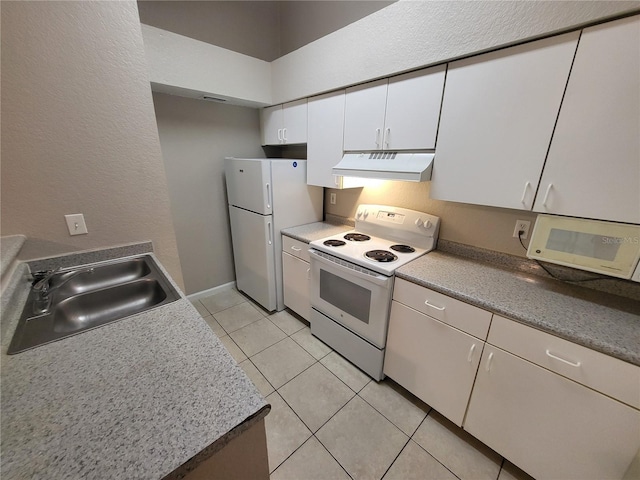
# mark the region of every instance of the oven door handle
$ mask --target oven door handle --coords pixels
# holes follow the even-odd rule
[[[314,250],[311,249],[307,251],[310,255],[311,264],[316,261],[343,271],[348,273],[350,275],[378,285],[387,286],[392,278],[377,273],[373,274],[364,273],[337,263],[323,257]]]

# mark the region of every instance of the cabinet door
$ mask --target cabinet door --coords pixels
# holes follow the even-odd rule
[[[562,35],[450,63],[447,75],[430,193],[432,198],[468,203],[527,210],[531,209],[576,48],[579,32]]]
[[[438,411],[457,425],[461,426],[482,352],[484,342],[414,310],[394,300],[392,306],[387,341],[384,368],[384,373]]]
[[[283,121],[282,112],[282,105],[278,105],[276,106],[268,107],[261,110],[261,114],[260,118],[261,122],[261,139],[262,145],[277,145],[282,143],[282,125]]]
[[[307,155],[307,184],[331,188],[338,188],[340,183],[339,177],[332,175],[332,168],[341,160],[343,153],[344,114],[345,106],[345,90],[310,98],[308,102],[308,132]]]
[[[585,29],[580,39],[579,45],[541,181],[534,209],[540,212],[634,223],[640,222],[640,16],[635,16]]]
[[[445,64],[430,69],[417,71],[391,78],[388,87],[384,133],[384,149],[391,150],[426,149],[434,149],[444,85],[445,71]]]
[[[310,264],[287,253],[282,252],[284,293],[284,304],[309,322],[311,309],[309,297]]]
[[[282,111],[283,143],[288,144],[301,144],[307,142],[307,98],[293,102],[287,103],[282,106]]]
[[[485,347],[464,426],[466,430],[531,475],[540,479],[621,479],[640,448],[640,412],[590,389],[487,344]]]
[[[362,151],[381,150],[382,148],[385,111],[388,79],[377,81],[352,87],[346,90],[344,138],[344,151]]]

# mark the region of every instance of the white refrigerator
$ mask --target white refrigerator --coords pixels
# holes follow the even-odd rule
[[[247,159],[225,158],[225,171],[237,288],[246,294],[269,311],[284,310],[281,229],[323,220],[323,188],[306,185],[306,160],[268,159]]]

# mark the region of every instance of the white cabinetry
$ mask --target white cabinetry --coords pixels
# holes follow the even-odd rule
[[[423,400],[457,425],[461,427],[477,370],[491,318],[490,313],[472,306],[400,279],[396,279],[385,356],[384,373]],[[457,328],[463,328],[481,336],[477,338]]]
[[[578,41],[579,31],[562,35],[450,63],[447,74],[431,188],[431,197],[437,199],[518,209],[531,209]]]
[[[262,145],[298,144],[307,142],[307,100],[304,99],[296,101],[265,108],[261,112],[261,135]]]
[[[464,425],[467,431],[536,478],[591,479],[621,479],[640,448],[640,412],[623,402],[637,406],[639,400],[640,368],[494,315],[490,333],[483,354]]]
[[[308,250],[309,246],[307,244],[283,235],[283,249],[282,253],[283,267],[284,299],[285,306],[286,306],[309,322],[311,309],[309,297],[310,268]]]
[[[634,223],[640,222],[640,15],[584,29],[582,34],[535,202],[534,210],[540,212]]]
[[[445,65],[431,68],[348,88],[346,92],[344,135],[344,151],[405,150],[434,149],[445,74]]]
[[[363,185],[355,178],[346,178],[332,174],[332,168],[342,159],[343,153],[344,120],[345,110],[345,91],[341,90],[314,97],[308,99],[308,130],[307,153],[307,184],[331,188],[349,188]]]

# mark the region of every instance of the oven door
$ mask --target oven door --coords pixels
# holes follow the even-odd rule
[[[385,347],[393,282],[393,277],[388,277],[312,249],[310,250],[311,278],[310,290],[311,306],[381,349]]]

